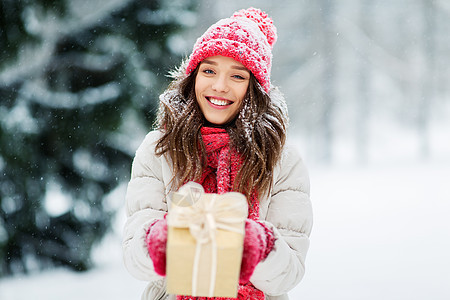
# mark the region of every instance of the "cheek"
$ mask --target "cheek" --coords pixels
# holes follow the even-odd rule
[[[245,92],[240,94],[239,100],[239,104],[237,108],[236,109],[236,115],[240,112],[244,105],[244,100],[245,102],[244,98],[245,100],[246,90]]]
[[[195,94],[197,101],[199,100],[201,96],[205,91],[207,88],[207,86],[208,82],[200,77],[199,79],[197,76],[197,80],[195,82],[194,88]]]
[[[247,91],[247,89],[245,89],[241,92],[240,97],[241,103],[243,101],[246,95]]]
[[[194,89],[196,93],[199,91],[203,83],[203,81],[200,75],[199,77],[199,74],[197,74],[195,80],[194,85]]]
[[[247,93],[248,88],[248,84],[245,88],[241,88],[238,95],[239,95],[240,103],[242,104],[243,101]]]

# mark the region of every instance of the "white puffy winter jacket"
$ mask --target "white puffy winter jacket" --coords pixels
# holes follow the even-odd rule
[[[312,226],[312,209],[309,194],[309,179],[307,171],[300,157],[295,150],[286,145],[280,162],[274,171],[274,182],[270,197],[260,198],[260,219],[273,229],[276,239],[274,248],[265,260],[258,264],[250,280],[254,286],[264,292],[267,300],[275,300],[288,299],[287,292],[299,283],[305,273],[305,259],[309,245],[309,236]],[[125,266],[134,277],[141,280],[150,281],[142,296],[144,300],[165,299],[173,299],[165,293],[165,278],[158,275],[154,272],[153,265],[146,248],[145,239],[146,231],[153,220],[162,218],[168,209],[165,196],[169,193],[173,173],[165,157],[155,155],[155,142],[162,136],[160,131],[152,131],[146,137],[136,153],[132,168],[132,172],[126,196],[126,212],[128,218],[124,228],[123,245],[123,251]]]

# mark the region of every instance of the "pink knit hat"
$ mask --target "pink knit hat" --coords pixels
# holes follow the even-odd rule
[[[193,51],[189,58],[186,73],[188,76],[196,68],[201,61],[210,56],[220,55],[230,57],[240,62],[249,70],[250,70],[267,93],[270,89],[270,75],[272,55],[272,48],[277,38],[276,28],[273,24],[272,20],[267,14],[256,8],[248,8],[248,9],[237,11],[229,18],[223,19],[212,25],[196,42],[193,48]]]

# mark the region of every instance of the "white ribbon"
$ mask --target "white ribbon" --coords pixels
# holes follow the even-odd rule
[[[193,269],[192,292],[192,296],[197,296],[198,276],[201,249],[203,245],[211,242],[212,249],[211,254],[212,261],[211,268],[211,276],[209,288],[209,297],[213,296],[215,285],[217,269],[217,247],[215,234],[217,229],[221,229],[244,234],[244,226],[240,226],[246,218],[248,211],[247,202],[245,196],[239,193],[232,192],[221,195],[211,194],[211,197],[203,197],[204,191],[202,186],[196,183],[190,182],[181,188],[178,192],[172,195],[173,200],[167,219],[169,226],[181,228],[189,228],[189,231],[196,241],[196,246]],[[181,205],[190,205],[188,206],[179,206]]]

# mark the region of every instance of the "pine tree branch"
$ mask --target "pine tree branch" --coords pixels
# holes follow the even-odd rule
[[[84,90],[77,93],[61,92],[51,92],[43,86],[36,82],[28,81],[23,84],[20,90],[21,97],[29,101],[34,102],[47,107],[62,109],[73,109],[82,108],[86,106],[95,105],[105,102],[117,99],[121,93],[121,89],[118,83],[113,82],[105,84],[101,86],[93,88],[87,88]]]
[[[42,41],[39,45],[35,46],[29,45],[23,45],[17,60],[10,65],[5,67],[0,73],[0,86],[9,86],[17,82],[21,82],[31,78],[37,78],[49,63],[59,40],[65,36],[71,36],[96,24],[101,22],[109,16],[112,11],[119,9],[133,0],[113,0],[115,1],[104,0],[101,4],[101,9],[75,10],[74,6],[70,11],[68,16],[61,18],[49,13],[44,20],[36,20],[36,16],[32,11],[26,14],[26,19],[25,23],[28,24],[28,30]]]

